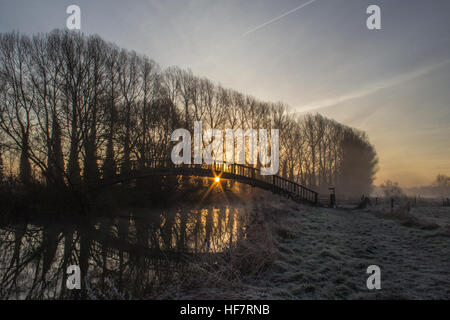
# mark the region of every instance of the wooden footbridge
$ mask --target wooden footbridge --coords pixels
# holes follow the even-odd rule
[[[137,179],[141,179],[156,175],[167,176],[184,176],[207,177],[233,180],[276,193],[285,195],[296,201],[318,204],[318,192],[312,190],[302,185],[288,179],[275,175],[261,175],[261,170],[254,167],[238,164],[221,164],[217,163],[209,164],[175,164],[169,159],[155,159],[157,160],[148,161],[144,164],[133,161],[129,173],[119,173],[110,181],[106,184],[113,184]]]

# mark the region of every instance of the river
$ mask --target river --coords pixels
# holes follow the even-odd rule
[[[180,280],[192,259],[206,255],[214,255],[227,249],[240,237],[245,237],[246,218],[241,207],[225,205],[199,208],[181,207],[169,209],[151,209],[137,208],[117,211],[107,215],[94,215],[90,218],[82,217],[68,219],[46,218],[34,219],[18,218],[0,225],[0,299],[102,299],[151,297],[169,283]],[[69,290],[67,283],[69,266],[75,266],[79,269],[81,289]]]

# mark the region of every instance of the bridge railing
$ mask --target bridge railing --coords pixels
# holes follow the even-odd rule
[[[262,175],[259,168],[249,166],[241,164],[233,164],[219,163],[205,164],[207,163],[197,164],[193,163],[189,164],[175,164],[169,159],[162,158],[160,159],[154,159],[143,162],[131,161],[131,170],[135,172],[143,170],[165,170],[170,173],[179,175],[188,174],[195,175],[196,172],[202,175],[225,175],[224,178],[233,178],[237,180],[245,180],[252,184],[257,184],[261,187],[276,192],[288,194],[289,196],[310,202],[316,204],[318,203],[318,193],[298,183],[283,177],[275,175]]]

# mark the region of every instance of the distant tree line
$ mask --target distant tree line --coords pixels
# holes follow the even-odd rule
[[[178,127],[192,130],[194,121],[202,121],[204,129],[275,128],[280,130],[280,175],[316,189],[326,190],[328,186],[335,186],[338,190],[361,194],[370,191],[377,167],[377,156],[365,133],[343,125],[317,114],[300,115],[290,112],[286,104],[264,102],[196,76],[190,71],[174,67],[163,70],[152,60],[133,51],[122,49],[95,36],[85,36],[80,33],[56,30],[48,34],[39,34],[31,37],[15,33],[0,34],[0,157],[1,179],[6,175],[6,166],[25,185],[36,182],[54,186],[71,186],[86,183],[95,183],[100,179],[131,170],[134,162],[143,167],[152,159],[169,157],[173,144],[169,136]]]
[[[450,176],[443,174],[438,174],[433,182],[429,185],[409,188],[405,188],[405,193],[411,196],[427,197],[436,198],[436,197],[445,199],[450,197]]]

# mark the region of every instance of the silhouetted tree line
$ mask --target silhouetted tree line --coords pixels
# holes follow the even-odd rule
[[[291,113],[285,104],[259,101],[255,98],[218,85],[205,78],[196,77],[192,72],[173,67],[163,70],[152,60],[135,52],[122,49],[95,36],[85,36],[79,33],[57,30],[47,34],[39,34],[31,37],[14,33],[0,34],[0,110],[1,154],[9,156],[9,166],[14,169],[20,182],[25,185],[37,181],[54,186],[70,186],[85,183],[92,183],[120,172],[129,172],[134,164],[144,168],[151,159],[169,157],[173,144],[169,138],[174,129],[181,127],[192,129],[194,121],[203,121],[203,129],[274,128],[280,129],[280,175],[317,189],[325,190],[330,185],[336,186],[337,190],[361,193],[368,192],[372,184],[377,164],[376,152],[365,134],[317,114],[298,115]]]

